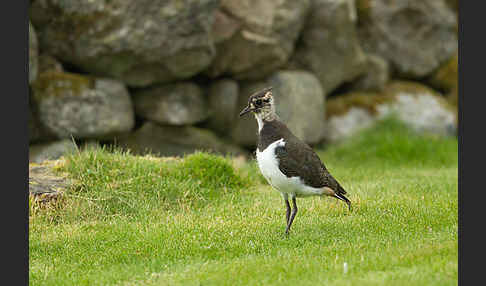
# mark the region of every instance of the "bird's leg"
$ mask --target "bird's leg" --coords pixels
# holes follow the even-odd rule
[[[286,207],[286,222],[288,226],[291,210],[290,205],[288,200],[286,197],[285,201]]]
[[[293,206],[289,221],[288,222],[287,227],[285,233],[288,234],[291,226],[296,215],[298,210],[296,203],[296,199],[294,196],[292,199]]]

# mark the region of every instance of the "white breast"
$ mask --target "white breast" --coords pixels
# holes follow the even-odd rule
[[[281,172],[278,166],[279,162],[275,154],[275,149],[281,146],[285,146],[285,142],[283,138],[270,144],[265,150],[261,151],[257,148],[256,154],[258,165],[262,174],[267,180],[272,187],[283,193],[298,197],[323,194],[323,190],[320,188],[314,188],[305,186],[299,177],[291,177],[289,178]]]

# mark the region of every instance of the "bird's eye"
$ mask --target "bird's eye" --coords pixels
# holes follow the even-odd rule
[[[255,101],[255,105],[260,106],[262,104],[262,100],[260,99],[259,99]]]

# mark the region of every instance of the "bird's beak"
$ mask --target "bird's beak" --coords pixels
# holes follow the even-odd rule
[[[239,115],[240,117],[253,110],[250,106],[246,106],[248,107],[244,107],[246,108],[242,110]]]

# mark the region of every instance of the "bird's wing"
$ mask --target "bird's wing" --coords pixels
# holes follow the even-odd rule
[[[298,176],[303,180],[305,184],[316,188],[329,187],[334,190],[339,189],[337,181],[332,177],[316,153],[312,149],[311,147],[299,140],[292,140],[292,142],[287,142],[284,146],[280,146],[275,149],[275,154],[279,161],[279,170],[288,177]]]

